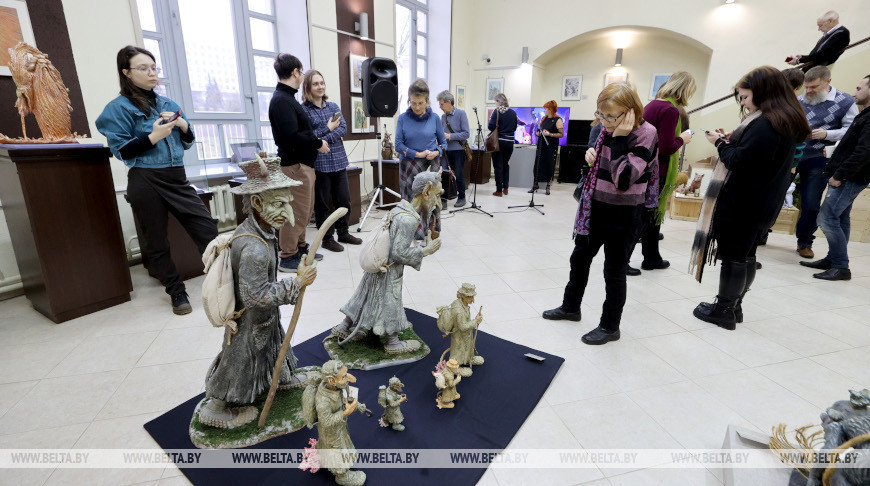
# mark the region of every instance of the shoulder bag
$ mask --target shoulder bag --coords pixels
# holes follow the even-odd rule
[[[496,127],[490,132],[486,138],[485,143],[485,152],[494,152],[499,151],[499,138],[498,123],[500,114],[497,110],[497,116]]]

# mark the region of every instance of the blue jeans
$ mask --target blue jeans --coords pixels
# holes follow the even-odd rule
[[[853,202],[862,190],[866,188],[868,184],[861,184],[845,181],[838,187],[829,186],[825,199],[818,217],[818,223],[821,227],[828,242],[829,250],[826,258],[831,261],[832,268],[843,269],[848,269],[847,245],[850,233],[850,213]]]
[[[800,179],[801,212],[796,227],[797,246],[812,246],[815,236],[813,235],[818,228],[817,222],[823,193],[827,184],[827,178],[822,172],[828,160],[824,157],[814,157],[800,162],[797,168]]]

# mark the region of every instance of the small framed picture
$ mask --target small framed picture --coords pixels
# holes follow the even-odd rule
[[[466,90],[465,86],[457,85],[456,88],[456,107],[463,109],[465,109]]]
[[[367,59],[366,57],[353,54],[349,54],[349,61],[350,85],[350,93],[362,93],[362,83],[361,78],[362,74],[361,65]]]
[[[652,75],[651,87],[649,95],[649,100],[652,100],[656,98],[656,94],[661,87],[671,77],[672,73],[656,73]]]
[[[360,97],[351,97],[352,133],[367,133],[371,132],[369,117],[366,117],[362,98]]]
[[[487,124],[489,119],[490,120],[494,111],[497,108],[493,107],[488,107],[487,110]]]
[[[610,84],[617,82],[628,82],[628,73],[606,73],[604,79],[604,87]]]
[[[495,103],[495,97],[500,93],[504,93],[504,78],[487,78],[486,83],[486,103]]]
[[[568,75],[564,77],[563,75],[561,100],[580,100],[581,98],[582,75]]]
[[[22,0],[0,0],[0,75],[7,76],[11,76],[12,74],[8,66],[10,60],[10,56],[8,50],[14,48],[17,43],[22,41],[36,48],[35,39],[26,2]]]

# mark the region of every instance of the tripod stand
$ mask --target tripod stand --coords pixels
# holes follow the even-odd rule
[[[379,207],[392,206],[399,204],[398,202],[385,204],[384,201],[384,192],[387,192],[395,196],[401,200],[402,196],[391,189],[384,184],[382,158],[378,156],[378,179],[379,183],[376,187],[375,191],[372,197],[371,201],[365,214],[358,225],[357,232],[361,232],[367,218],[374,205],[378,200],[379,196]],[[379,130],[377,132],[377,139],[381,140],[381,134]],[[375,127],[379,126],[376,120]]]
[[[538,205],[534,203],[534,196],[537,190],[534,190],[537,180],[540,158],[540,156],[543,151],[540,147],[536,151],[535,162],[533,165],[533,189],[531,192],[531,197],[530,202],[526,205],[522,205],[508,206],[508,209],[523,207],[526,209],[532,208],[539,212],[542,216],[546,214],[537,207],[544,207],[544,204]],[[545,144],[549,145],[549,141],[542,134]]]
[[[458,209],[450,210],[449,213],[453,213],[471,209],[476,210],[493,218],[492,214],[482,210],[480,206],[476,204],[477,186],[477,175],[480,164],[480,158],[483,147],[483,140],[482,129],[477,112],[477,107],[473,108],[477,122],[477,130],[475,138],[475,145],[479,148],[473,155],[475,160],[471,173],[471,177],[473,181],[472,200],[470,206],[465,207]]]

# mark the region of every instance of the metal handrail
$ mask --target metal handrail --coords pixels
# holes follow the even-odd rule
[[[691,110],[686,113],[690,115],[694,113],[702,110],[726,100],[733,98],[734,94],[730,94],[696,108]],[[870,37],[866,37],[866,38],[849,45],[842,50],[841,53],[849,49],[870,41]],[[796,66],[796,68],[802,68],[816,64],[813,62],[808,62]]]

